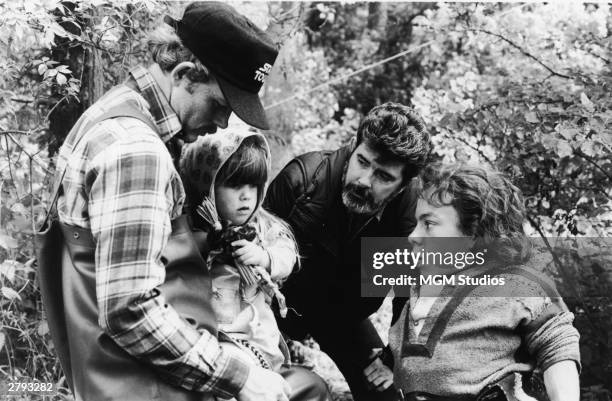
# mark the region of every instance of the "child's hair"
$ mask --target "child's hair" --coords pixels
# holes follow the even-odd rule
[[[489,250],[500,259],[520,263],[528,260],[531,253],[531,244],[524,231],[525,211],[522,193],[505,175],[493,169],[475,165],[434,163],[423,169],[417,179],[417,192],[420,198],[437,207],[444,206],[454,206],[459,218],[459,228],[464,234],[475,238],[477,248],[482,249],[494,244]]]
[[[232,155],[223,165],[217,174],[215,184],[218,185],[223,185],[231,187],[236,187],[244,185],[254,185],[258,187],[259,191],[263,191],[264,186],[268,178],[267,153],[265,148],[256,139],[256,137],[247,137],[240,145],[238,149]]]
[[[246,137],[237,150],[223,165],[219,171],[216,177],[215,185],[223,185],[231,187],[236,187],[244,185],[255,185],[258,189],[259,195],[263,196],[263,191],[268,178],[267,154],[266,150],[257,139],[256,137]],[[293,244],[297,243],[290,227],[284,220],[267,211],[261,205],[255,215],[254,223],[256,224],[258,235],[273,238],[283,236],[289,238]],[[297,244],[294,252],[298,255]],[[298,257],[298,268],[299,266],[299,255]]]
[[[255,223],[257,227],[257,232],[261,237],[272,238],[285,237],[291,240],[294,245],[294,251],[296,255],[297,266],[296,271],[301,267],[299,251],[295,237],[291,228],[288,223],[279,217],[261,207],[260,207],[256,214]]]

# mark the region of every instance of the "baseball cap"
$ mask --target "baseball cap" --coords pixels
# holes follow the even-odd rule
[[[267,34],[229,5],[221,2],[194,2],[187,6],[180,21],[165,15],[164,22],[172,26],[184,44],[214,75],[232,111],[246,123],[260,129],[269,129],[269,125],[258,93],[270,72],[278,54],[276,47]]]

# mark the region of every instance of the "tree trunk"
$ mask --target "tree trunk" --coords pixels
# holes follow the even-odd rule
[[[378,32],[383,32],[386,30],[388,9],[388,4],[381,2],[371,2],[368,6],[368,20],[367,25],[368,29],[377,31]]]
[[[101,53],[99,49],[92,47],[88,47],[84,53],[85,62],[84,67],[83,78],[81,84],[80,96],[84,111],[86,109],[98,100],[104,94],[104,74]]]
[[[304,3],[289,2],[283,1],[277,10],[273,10],[276,22],[271,21],[266,31],[279,46],[280,51],[274,67],[263,88],[262,95],[263,104],[268,105],[289,97],[295,93],[296,88],[292,87],[290,80],[285,74],[290,71],[295,51],[299,47],[298,36],[292,34],[299,26],[304,8]],[[291,130],[295,117],[294,102],[265,111],[272,129],[266,133],[272,154],[272,170],[274,175],[289,161],[293,158],[290,145],[291,139]]]
[[[84,67],[83,76],[80,93],[84,109],[85,110],[94,103],[102,96],[104,89],[104,73],[101,54],[101,50],[93,46],[89,46],[85,48],[84,59]],[[92,8],[91,15],[86,19],[87,20],[93,33],[93,26],[95,25],[98,12],[96,8]],[[94,37],[91,39],[95,42],[98,38]]]
[[[67,134],[83,112],[103,94],[104,88],[104,74],[100,49],[79,45],[74,47],[74,42],[68,39],[56,36],[55,41],[56,45],[51,52],[52,59],[68,66],[73,73],[73,77],[81,80],[81,86],[79,96],[79,101],[69,98],[62,99],[59,95],[52,96],[56,102],[61,102],[55,106],[49,116],[49,130],[54,140],[49,145],[50,156],[55,154],[63,142]],[[86,24],[95,25],[93,19],[94,15],[78,18],[81,30],[72,23],[60,21],[61,14],[57,14],[58,21],[62,27],[72,34],[81,36]],[[74,12],[77,3],[66,1],[61,4]]]

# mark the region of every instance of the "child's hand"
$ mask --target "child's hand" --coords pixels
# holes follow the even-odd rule
[[[232,242],[231,244],[234,249],[232,255],[236,261],[244,265],[252,265],[261,266],[267,270],[270,268],[270,261],[268,253],[261,247],[252,242],[244,239]]]
[[[387,366],[383,364],[380,358],[376,358],[369,366],[364,369],[364,373],[366,377],[366,381],[373,387],[378,391],[383,391],[389,388],[393,383],[393,373]]]

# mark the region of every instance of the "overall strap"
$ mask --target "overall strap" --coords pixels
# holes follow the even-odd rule
[[[73,151],[84,137],[86,132],[92,128],[95,125],[109,119],[125,117],[138,119],[146,124],[157,133],[158,129],[155,123],[150,118],[145,115],[143,111],[133,104],[127,103],[111,108],[98,117],[89,122],[83,127],[79,127],[82,121],[78,121],[72,129],[79,129],[82,133],[73,146]],[[68,166],[66,165],[57,179],[53,187],[51,202],[42,227],[45,227],[48,221],[49,217],[53,211],[59,197],[59,191]]]

